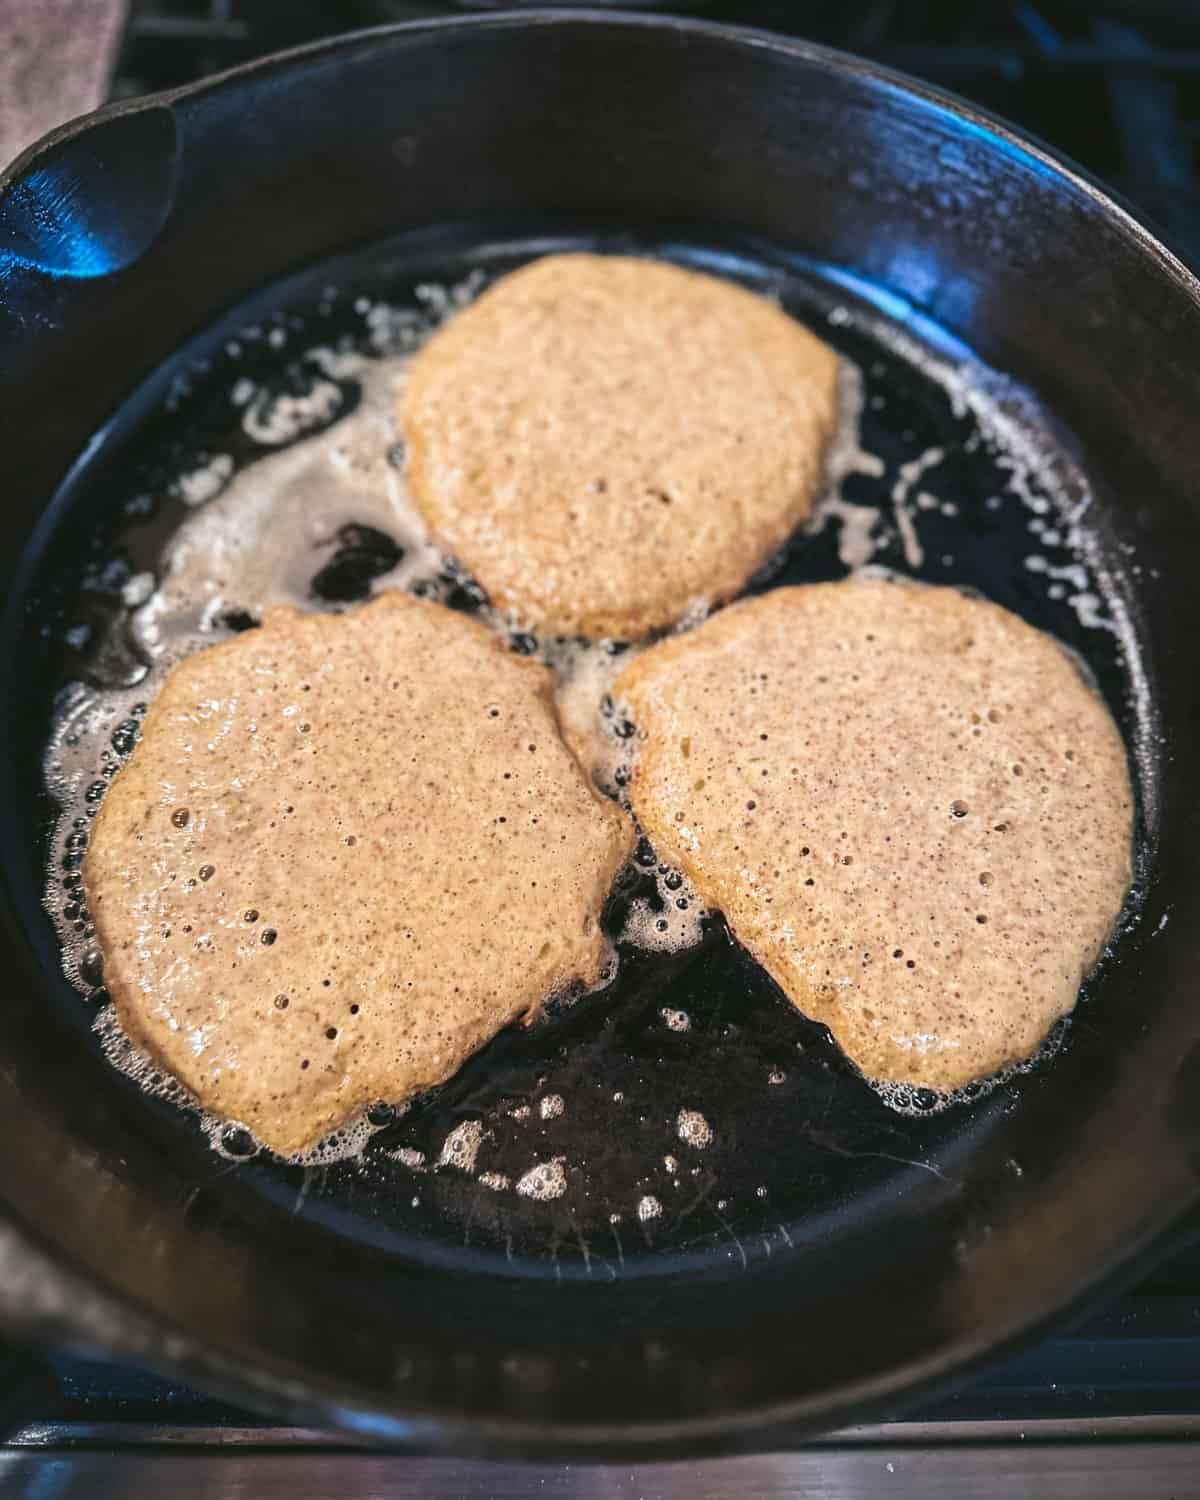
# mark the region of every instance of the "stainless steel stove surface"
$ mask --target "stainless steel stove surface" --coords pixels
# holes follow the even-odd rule
[[[921,1497],[1112,1493],[1143,1497],[1200,1495],[1191,1442],[1200,1434],[1200,1216],[1180,1234],[1176,1253],[1144,1280],[1064,1331],[976,1376],[955,1392],[911,1409],[902,1421],[854,1429],[768,1455],[673,1466],[499,1466],[350,1450],[319,1433],[277,1425],[137,1370],[64,1353],[49,1360],[0,1438],[0,1496],[271,1495],[509,1496],[702,1497],[728,1494]],[[1080,0],[810,0],[682,0],[669,4],[637,6],[769,27],[864,53],[968,95],[1067,152],[1130,197],[1195,264],[1200,258],[1200,6],[1185,0],[1087,5]],[[332,31],[490,6],[440,0],[134,0],[127,17],[112,89],[120,97],[175,84]],[[39,11],[20,5],[26,48]]]

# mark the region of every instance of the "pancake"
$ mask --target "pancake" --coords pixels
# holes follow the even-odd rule
[[[835,420],[837,361],[831,349],[765,299],[719,279],[648,260],[575,254],[546,257],[504,278],[438,332],[415,358],[399,407],[411,490],[433,533],[483,585],[494,604],[541,634],[634,639],[679,619],[698,601],[725,601],[779,548],[812,507]]]
[[[280,1156],[302,1151],[374,1099],[396,1102],[447,1078],[488,1038],[574,981],[596,982],[607,948],[597,920],[613,878],[631,848],[632,830],[620,811],[594,793],[560,737],[547,670],[511,654],[478,622],[397,592],[344,616],[270,610],[262,626],[189,657],[173,669],[146,717],[142,738],[102,801],[82,872],[104,960],[104,977],[125,1029],[211,1111],[243,1124]]]
[[[661,858],[676,863],[804,1014],[826,1025],[850,1059],[871,1079],[950,1091],[1030,1056],[1076,1000],[1080,985],[1113,930],[1131,879],[1132,795],[1123,743],[1109,713],[1059,644],[1005,610],[945,588],[849,581],[779,590],[736,604],[694,631],[657,644],[626,668],[615,685],[643,739],[631,789],[633,809]]]

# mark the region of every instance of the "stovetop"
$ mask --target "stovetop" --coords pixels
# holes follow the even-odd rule
[[[500,1467],[346,1454],[322,1434],[280,1426],[132,1368],[64,1354],[53,1358],[0,1454],[0,1495],[157,1493],[158,1482],[173,1495],[287,1493],[290,1500],[321,1494],[506,1494],[703,1495],[797,1493],[912,1495],[1090,1494],[1105,1489],[1141,1497],[1200,1493],[1187,1444],[1200,1433],[1200,1215],[1180,1233],[1176,1253],[1140,1283],[1067,1329],[906,1414],[904,1421],[854,1429],[776,1457],[687,1466],[612,1470]],[[666,11],[771,28],[856,51],[964,94],[1060,148],[1127,196],[1193,264],[1200,261],[1200,0],[1036,0],[675,0],[672,4],[624,1],[622,8]],[[491,0],[132,0],[111,90],[118,98],[181,83],[265,53],[354,27],[497,7]],[[170,1456],[171,1469],[156,1481],[149,1469]]]

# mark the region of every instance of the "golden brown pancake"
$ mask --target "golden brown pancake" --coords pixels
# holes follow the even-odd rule
[[[733,595],[811,510],[835,418],[837,362],[832,350],[765,299],[717,278],[642,259],[575,254],[546,257],[506,277],[437,333],[415,358],[401,401],[400,422],[408,447],[408,476],[414,496],[435,536],[475,575],[495,604],[544,633],[632,639],[677,620],[698,600],[721,601]]]
[[[302,1151],[374,1099],[397,1101],[448,1078],[487,1038],[575,980],[595,982],[606,950],[597,919],[614,875],[629,853],[632,835],[625,816],[593,792],[560,738],[548,671],[513,655],[478,622],[399,593],[388,593],[354,613],[330,615],[271,610],[262,626],[185,659],[173,669],[147,715],[141,740],[101,805],[82,872],[109,987],[125,1029],[215,1114],[239,1121],[280,1155]]]
[[[872,1079],[950,1090],[1033,1054],[1055,1021],[1070,1011],[1119,914],[1131,878],[1132,796],[1123,744],[1108,711],[1058,643],[1003,609],[944,588],[850,581],[777,590],[733,606],[699,628],[655,645],[628,667],[615,685],[644,738],[631,790],[634,810],[660,856],[680,866],[802,1012],[826,1024],[849,1057]]]

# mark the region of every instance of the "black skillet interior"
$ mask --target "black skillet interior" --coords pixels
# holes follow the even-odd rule
[[[319,1167],[282,1166],[231,1127],[214,1161],[200,1127],[172,1106],[136,1099],[205,1179],[217,1172],[296,1215],[391,1248],[504,1259],[504,1269],[532,1276],[607,1278],[728,1262],[747,1266],[816,1235],[849,1200],[903,1192],[925,1173],[953,1197],[965,1138],[980,1152],[998,1115],[1045,1083],[1040,1071],[948,1109],[928,1090],[914,1096],[905,1119],[858,1079],[823,1030],[797,1015],[714,914],[698,947],[659,956],[619,940],[630,901],[685,901],[656,884],[654,850],[643,842],[604,914],[620,956],[616,981],[530,1028],[511,1027],[446,1085],[379,1131],[361,1155]],[[118,419],[58,500],[60,523],[28,588],[60,648],[34,716],[48,741],[55,694],[73,681],[119,691],[144,668],[122,592],[134,575],[162,575],[161,546],[193,512],[172,482],[222,453],[244,468],[282,450],[249,436],[236,394],[251,380],[270,402],[304,395],[321,376],[319,349],[368,350],[380,303],[420,312],[419,288],[502,272],[530,254],[528,241],[447,247],[412,264],[406,246],[387,246],[311,272],[239,309],[162,367]],[[902,359],[871,336],[878,318],[844,286],[800,267],[682,244],[650,245],[628,239],[542,241],[537,248],[594,248],[655,253],[721,270],[769,293],[839,346],[863,377],[860,441],[879,469],[844,481],[842,498],[876,514],[874,564],[934,582],[969,585],[1057,634],[1083,656],[1123,716],[1130,744],[1140,735],[1116,637],[1107,628],[1085,628],[1074,604],[1085,584],[1055,508],[1077,504],[1082,482],[1049,433],[1031,432],[1036,458],[982,431],[970,411],[953,409],[964,375],[947,389],[920,367],[921,357],[953,370],[950,350]],[[298,533],[293,551],[312,600],[333,609],[370,596],[372,575],[394,561],[398,543],[358,517],[325,547]],[[29,802],[20,842],[51,868],[51,904],[87,942],[78,871],[88,831],[82,816],[46,836],[55,808],[45,792]],[[802,531],[751,589],[844,576],[838,518]],[[139,719],[120,720],[94,769],[97,794],[134,746]],[[553,1161],[564,1167],[568,1190],[552,1203],[511,1190],[531,1169]],[[909,499],[921,552],[906,554],[891,494],[914,465],[922,471]],[[452,1130],[478,1120],[484,1134],[471,1171],[440,1160]],[[67,1018],[86,1029],[106,996],[99,973],[87,1004],[54,977]],[[447,573],[440,593],[454,609],[479,611],[484,595],[472,581]],[[257,600],[231,595],[212,636],[252,627]],[[699,1150],[679,1138],[680,1112],[699,1112],[714,1138]],[[356,409],[362,388],[351,376],[340,383],[342,417]],[[999,1169],[1015,1176],[1025,1169],[1007,1132]],[[530,636],[513,635],[513,650],[537,649]],[[53,941],[43,958],[52,975],[59,966]]]
[[[140,262],[86,282],[30,221],[1,289],[19,377],[7,406],[27,402],[8,447],[29,462],[4,520],[10,546],[27,542],[55,477],[106,404],[90,387],[110,367],[114,394],[157,365],[61,487],[11,589],[3,647],[8,799],[3,828],[13,992],[0,1035],[0,1122],[21,1148],[0,1165],[2,1201],[45,1249],[192,1341],[185,1352],[149,1350],[212,1377],[211,1351],[226,1357],[223,1382],[387,1435],[463,1445],[726,1443],[769,1413],[815,1424],[980,1353],[1065,1302],[1145,1239],[1192,1194],[1191,858],[1192,560],[1197,544],[1189,462],[1177,439],[1195,382],[1185,340],[1196,332],[1190,285],[1104,203],[972,122],[842,61],[689,26],[605,20],[418,29],[315,55],[174,102],[169,213],[144,191],[126,239],[154,241]],[[97,1060],[89,1005],[61,977],[53,933],[39,907],[51,814],[39,773],[54,689],[66,676],[114,669],[68,643],[119,620],[121,569],[151,568],[179,512],[126,510],[206,451],[255,461],[228,395],[236,377],[303,382],[311,344],[363,336],[359,294],[406,304],[419,283],[492,271],[561,244],[663,253],[767,286],[860,365],[867,380],[863,443],[885,470],[849,481],[847,499],[879,506],[886,530],[899,466],[936,446],[945,452],[921,487],[959,514],[922,513],[923,578],[970,584],[1069,641],[1088,661],[1133,741],[1129,664],[1025,558],[1066,564],[1010,484],[1005,455],[906,349],[888,348],[877,326],[899,327],[943,369],[967,357],[938,321],[1038,389],[1055,418],[1033,416],[1016,391],[990,393],[994,407],[1034,424],[1049,487],[1079,495],[1078,458],[1095,490],[1089,521],[1134,625],[1163,720],[1144,763],[1140,884],[1128,924],[1053,1056],[982,1097],[939,1113],[890,1111],[712,922],[701,947],[668,960],[625,951],[614,988],[491,1045],[445,1088],[375,1136],[361,1159],[312,1171],[216,1156],[188,1116],[150,1100]],[[331,262],[319,233],[282,241],[261,200],[266,175],[283,170],[294,192],[333,195],[352,222],[339,241],[377,241],[380,180],[403,196],[409,232]],[[562,1158],[569,1187],[551,1203],[491,1191],[453,1167],[417,1173],[390,1154],[403,1145],[434,1159],[453,1125],[484,1121],[479,1167],[516,1179],[537,1161]],[[770,583],[839,575],[835,523],[797,540]],[[357,122],[375,178],[370,206],[328,176],[334,137]],[[160,109],[111,120],[107,178],[125,146],[144,162],[167,136]],[[519,70],[554,83],[482,147],[477,133]],[[453,120],[422,114],[429,73],[473,82]],[[488,207],[486,220],[428,232],[422,203],[449,225],[448,162],[464,175],[454,204]],[[698,1152],[674,1133],[680,1108],[702,1112],[716,1137]],[[238,214],[238,254],[222,254],[200,212]],[[633,113],[611,117],[595,78],[605,70]],[[282,128],[289,87],[322,106]],[[120,175],[106,201],[138,200],[137,174]],[[978,217],[986,213],[995,262],[978,259]],[[239,291],[270,280],[268,289],[213,322]],[[285,330],[284,345],[243,337],[247,325]],[[908,566],[896,528],[878,562]],[[80,361],[65,397],[54,356]],[[572,140],[564,155],[547,127],[562,119]],[[663,1010],[687,1013],[688,1031],[667,1027]],[[708,117],[726,99],[718,140]]]

